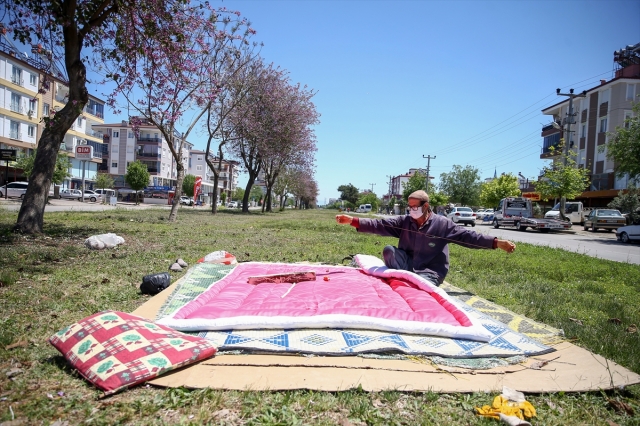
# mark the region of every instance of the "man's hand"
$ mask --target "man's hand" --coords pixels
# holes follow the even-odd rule
[[[351,224],[353,217],[348,215],[336,215],[336,219],[339,224]]]
[[[515,251],[516,247],[516,245],[512,242],[511,241],[498,239],[497,242],[497,248],[499,248],[507,252],[507,253],[511,253]]]

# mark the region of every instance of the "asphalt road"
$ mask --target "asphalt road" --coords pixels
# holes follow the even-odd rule
[[[563,231],[544,233],[529,229],[525,232],[509,228],[494,229],[493,225],[477,223],[474,230],[503,239],[520,242],[553,247],[594,257],[627,263],[640,264],[640,244],[636,243],[630,244],[625,244],[617,241],[614,230],[610,232],[602,230],[596,232],[586,231],[579,225],[573,225],[572,231]]]

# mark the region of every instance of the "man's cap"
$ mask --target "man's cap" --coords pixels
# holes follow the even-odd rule
[[[408,197],[408,199],[417,199],[424,202],[429,202],[429,197],[427,193],[423,190],[418,190],[411,193]]]

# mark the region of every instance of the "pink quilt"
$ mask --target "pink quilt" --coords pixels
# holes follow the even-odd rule
[[[162,319],[157,322],[182,331],[202,331],[235,329],[294,328],[343,328],[368,329],[417,334],[426,334],[482,341],[489,341],[492,335],[465,313],[461,304],[448,296],[444,291],[413,273],[386,268],[379,259],[372,256],[358,255],[355,260],[361,268],[297,264],[263,263],[254,262],[238,264],[228,276],[214,284],[201,295],[168,317]],[[247,279],[251,276],[299,272],[312,271],[316,273],[317,280],[294,283],[271,283],[249,284]]]

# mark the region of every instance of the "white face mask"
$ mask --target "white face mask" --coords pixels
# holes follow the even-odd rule
[[[423,211],[421,206],[419,209],[415,211],[411,209],[409,211],[410,216],[414,219],[418,219],[424,215]]]

